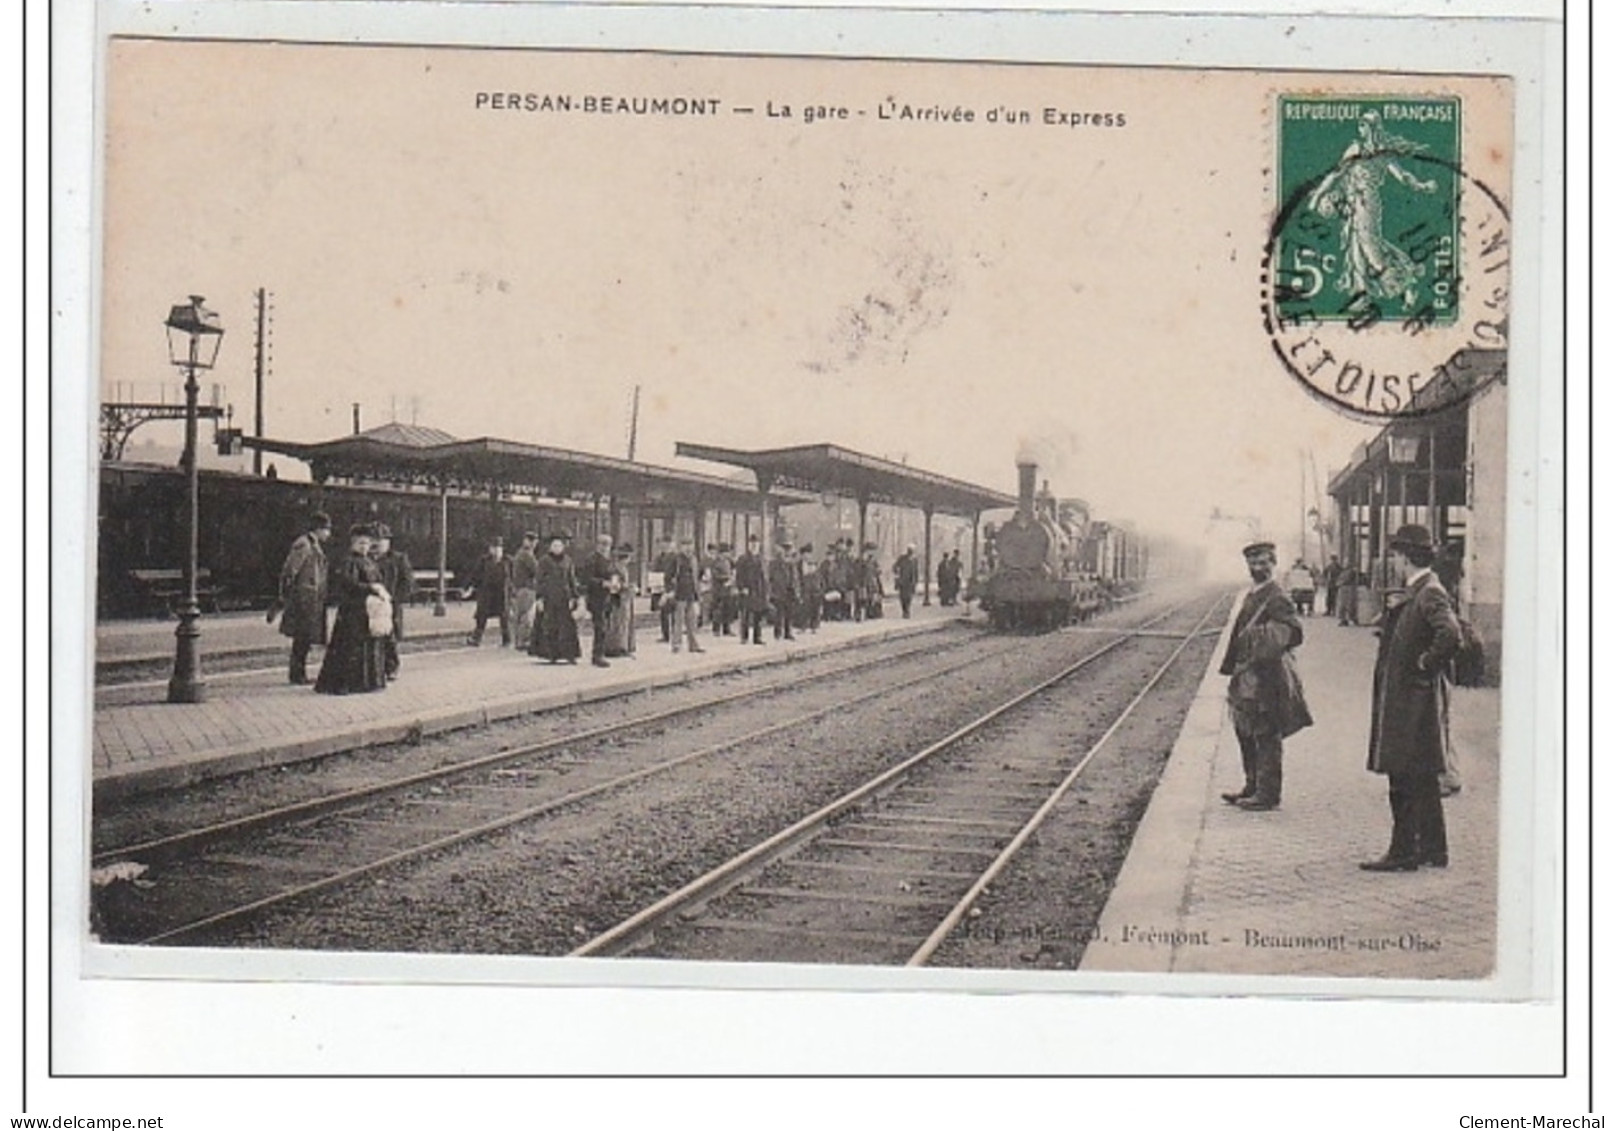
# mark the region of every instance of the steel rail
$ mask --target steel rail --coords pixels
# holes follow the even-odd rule
[[[483,837],[692,762],[819,719],[895,691],[889,686],[873,689],[821,708],[608,780],[426,842],[403,849],[259,899],[181,924],[138,940],[137,946],[171,941],[208,929],[243,920],[260,912],[346,884],[367,875]],[[647,722],[645,718],[630,724],[612,724],[588,733],[544,741],[543,746],[566,745]],[[930,680],[981,664],[978,655],[929,674]],[[504,752],[481,759],[478,768],[532,754],[532,750]],[[1132,638],[1128,628],[1117,627],[1118,638],[1089,656],[1094,659]],[[296,814],[302,816],[322,816],[343,811],[333,798],[321,799],[321,812]],[[469,764],[459,765],[446,772],[430,771],[412,778],[439,778],[470,771]],[[382,790],[366,786],[355,792],[370,791],[374,796],[358,798],[361,804],[402,788],[395,783]],[[266,814],[224,823],[232,827],[225,834],[243,831],[237,826],[244,821],[267,824]],[[894,659],[882,657],[825,674],[823,678]],[[754,690],[705,702],[705,706],[758,694]],[[1143,623],[1147,625],[1176,613],[1181,604]],[[661,714],[681,714],[698,708],[677,708]],[[912,649],[895,658],[906,658],[925,649]]]
[[[1089,653],[1051,677],[999,705],[899,763],[699,877],[569,952],[572,957],[622,953],[636,938],[677,912],[721,896],[794,848],[819,834],[828,821],[907,777],[912,770],[1028,700],[1052,688],[1129,641],[1140,638],[1134,631],[1120,630],[1123,635]],[[1141,629],[1172,616],[1190,602],[1185,601],[1134,627]]]
[[[214,841],[302,817],[316,817],[419,785],[439,782],[580,743],[588,742],[757,696],[795,690],[831,678],[937,651],[933,645],[923,645],[887,655],[864,658],[828,671],[793,680],[784,678],[760,688],[746,689],[556,737],[400,777],[278,807],[92,854],[91,865],[97,867],[127,859],[148,859],[167,856]],[[956,647],[968,646],[973,639],[958,640]]]
[[[1117,732],[1181,656],[1190,642],[1200,637],[1201,631],[1226,598],[1219,597],[1201,618],[1194,631],[1186,635],[1163,663],[1111,724],[1088,749],[1052,792],[907,961],[908,966],[924,965],[966,915],[985,890],[1003,871],[1042,824],[1097,754]]]

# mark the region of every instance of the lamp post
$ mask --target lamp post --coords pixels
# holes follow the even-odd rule
[[[199,703],[204,697],[198,644],[200,611],[197,595],[197,569],[199,530],[199,482],[197,462],[198,369],[212,369],[224,333],[216,313],[205,309],[202,296],[191,295],[188,303],[173,306],[165,323],[171,363],[186,370],[185,447],[182,461],[186,474],[187,510],[187,549],[182,568],[184,591],[177,629],[175,663],[168,689],[168,703]]]

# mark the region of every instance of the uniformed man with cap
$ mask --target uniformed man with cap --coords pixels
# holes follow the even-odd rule
[[[1282,790],[1282,740],[1312,722],[1290,652],[1303,641],[1303,631],[1294,604],[1274,578],[1277,557],[1274,543],[1260,540],[1244,547],[1243,556],[1253,584],[1243,597],[1219,671],[1230,678],[1228,702],[1241,753],[1245,782],[1240,790],[1222,794],[1223,800],[1246,811],[1267,811],[1279,807]]]

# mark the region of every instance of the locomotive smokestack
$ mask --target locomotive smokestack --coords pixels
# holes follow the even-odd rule
[[[1019,475],[1019,497],[1018,514],[1023,520],[1030,521],[1034,514],[1034,499],[1038,467],[1036,463],[1023,459],[1016,462]]]

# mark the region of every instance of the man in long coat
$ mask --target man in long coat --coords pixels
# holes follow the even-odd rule
[[[1394,566],[1404,574],[1405,599],[1387,610],[1381,626],[1381,646],[1375,670],[1368,769],[1388,776],[1393,827],[1390,847],[1383,857],[1359,865],[1371,872],[1412,872],[1422,865],[1446,867],[1448,854],[1440,781],[1446,758],[1450,686],[1447,668],[1462,639],[1450,597],[1431,569],[1436,549],[1427,528],[1406,524],[1390,542]]]
[[[476,605],[474,613],[474,628],[467,642],[473,646],[480,646],[489,618],[499,619],[502,647],[511,645],[510,603],[511,585],[511,562],[504,555],[504,543],[501,535],[489,538],[485,555],[479,560],[474,579]]]
[[[324,512],[316,511],[310,516],[308,530],[293,542],[281,570],[277,603],[281,616],[280,633],[292,639],[289,673],[290,683],[300,685],[309,683],[305,666],[313,643],[325,644],[327,640],[326,602],[328,578],[327,560],[323,547],[331,532],[331,520]]]
[[[919,583],[919,568],[915,547],[910,543],[894,564],[894,578],[900,601],[902,615],[905,619],[910,617],[912,602]]]
[[[735,583],[741,611],[741,643],[762,644],[762,623],[769,607],[769,588],[764,564],[760,554],[760,538],[756,534],[748,537],[747,551],[735,562]]]
[[[794,631],[802,589],[800,563],[789,542],[780,545],[776,554],[767,564],[768,590],[774,613],[773,632],[775,639],[794,640]]]
[[[596,548],[585,562],[580,572],[580,579],[584,587],[586,605],[590,614],[593,632],[591,663],[597,667],[609,667],[609,662],[605,659],[606,623],[612,596],[621,588],[621,577],[612,554],[613,539],[609,534],[601,533],[596,536]]]
[[[1240,746],[1245,781],[1242,790],[1221,794],[1224,800],[1246,811],[1268,811],[1279,807],[1282,791],[1282,740],[1312,722],[1289,652],[1303,641],[1303,630],[1294,605],[1274,577],[1276,550],[1271,542],[1257,542],[1245,547],[1243,553],[1253,585],[1243,598],[1219,672],[1230,677],[1228,700],[1236,737]]]

